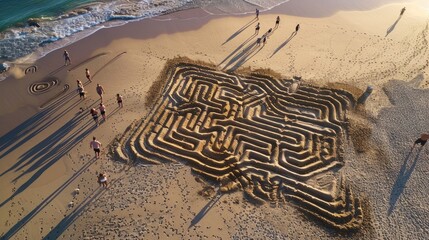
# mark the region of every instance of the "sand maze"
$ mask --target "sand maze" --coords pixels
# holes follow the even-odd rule
[[[246,195],[258,201],[269,201],[273,202],[288,201],[295,203],[300,209],[311,214],[329,225],[339,229],[356,229],[361,226],[363,213],[359,202],[338,172],[343,164],[342,143],[347,122],[346,113],[348,108],[353,107],[355,100],[351,94],[342,90],[319,88],[286,80],[278,80],[270,77],[257,75],[247,76],[235,75],[192,64],[176,64],[168,69],[168,82],[163,94],[148,117],[140,122],[132,125],[120,139],[115,151],[117,157],[124,160],[139,160],[151,163],[180,161],[190,165],[195,172],[220,183],[222,192],[241,188]]]
[[[44,93],[48,91],[54,87],[54,86],[58,85],[59,81],[54,77],[49,77],[43,80],[43,81],[31,84],[28,89],[31,94],[36,95]]]

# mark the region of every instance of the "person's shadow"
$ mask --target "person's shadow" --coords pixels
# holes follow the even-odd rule
[[[391,215],[399,198],[403,192],[405,188],[407,183],[411,176],[415,168],[420,154],[423,148],[421,146],[413,160],[410,159],[412,159],[411,155],[412,155],[413,150],[410,150],[410,151],[405,158],[403,165],[402,165],[396,180],[392,188],[389,200],[389,204],[388,215]]]
[[[400,19],[401,19],[402,15],[399,15],[397,19],[387,30],[385,37],[387,37],[395,28]]]
[[[285,41],[276,49],[275,50],[270,57],[270,58],[272,57],[279,51],[289,43],[293,38],[294,37],[297,35],[297,31],[296,31],[292,32],[292,33],[286,41]]]
[[[224,194],[218,193],[217,193],[215,197],[210,200],[200,211],[194,218],[191,222],[190,226],[188,227],[190,228],[196,225],[209,211],[220,199],[223,195]]]

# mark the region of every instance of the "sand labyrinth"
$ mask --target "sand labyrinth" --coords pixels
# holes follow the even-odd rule
[[[354,196],[338,171],[344,163],[342,156],[342,143],[347,125],[346,110],[354,105],[355,100],[351,94],[342,90],[319,88],[303,84],[299,86],[291,81],[279,80],[264,76],[244,76],[234,75],[191,64],[177,64],[169,68],[168,82],[163,95],[147,118],[129,128],[120,139],[115,151],[117,157],[124,159],[139,160],[151,163],[180,161],[191,166],[195,172],[220,183],[222,192],[241,188],[246,195],[257,202],[268,201],[275,203],[288,201],[333,227],[345,230],[361,228],[363,215],[359,199]]]

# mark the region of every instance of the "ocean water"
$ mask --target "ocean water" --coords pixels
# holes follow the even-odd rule
[[[37,59],[58,48],[91,34],[101,28],[118,26],[127,22],[156,16],[180,10],[198,7],[209,9],[217,9],[217,14],[240,14],[251,12],[256,8],[267,10],[289,0],[97,0],[0,0],[0,46],[0,62],[23,62]],[[29,26],[28,19],[36,20],[41,27]]]

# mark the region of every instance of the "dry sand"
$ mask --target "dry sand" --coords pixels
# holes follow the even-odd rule
[[[56,239],[161,239],[229,239],[313,239],[317,238],[424,239],[429,235],[427,189],[428,150],[409,152],[411,144],[427,127],[429,107],[425,97],[428,93],[428,5],[422,1],[403,5],[391,4],[364,11],[342,11],[313,18],[282,15],[280,24],[263,47],[253,49],[255,16],[225,17],[206,16],[203,11],[196,9],[100,31],[67,47],[72,59],[72,66],[62,67],[62,49],[53,52],[34,63],[38,71],[0,82],[0,162],[0,220],[0,236],[6,239]],[[345,89],[358,95],[370,84],[375,89],[362,110],[348,112],[350,138],[344,142],[343,165],[335,174],[328,172],[338,182],[340,174],[360,200],[364,218],[360,230],[352,233],[340,232],[299,209],[300,205],[288,200],[258,205],[241,191],[210,193],[206,197],[198,194],[209,183],[198,181],[185,161],[152,165],[144,161],[134,164],[122,163],[108,153],[107,146],[124,133],[129,125],[147,116],[159,95],[151,93],[163,86],[157,80],[167,61],[178,56],[184,56],[216,66],[218,70],[248,72],[252,69],[270,69],[286,78],[300,76],[304,84]],[[106,89],[105,102],[109,119],[96,127],[88,112],[90,108],[99,104],[99,97],[94,90],[98,82]],[[274,9],[260,16],[260,36],[273,26],[278,12]],[[104,144],[101,159],[95,160],[88,144],[94,135]],[[98,172],[106,172],[110,181],[109,189],[101,189],[95,180]],[[80,101],[76,91],[76,78],[84,81],[88,97]],[[124,108],[117,108],[115,96],[119,92],[124,98]],[[93,76],[93,83],[86,82],[84,69],[89,67]],[[317,185],[315,178],[308,178],[306,184]],[[399,11],[404,5],[408,8],[399,19]],[[297,34],[292,35],[298,23],[302,26]],[[18,67],[23,71],[31,65],[23,65]],[[172,17],[175,21],[163,21]]]

